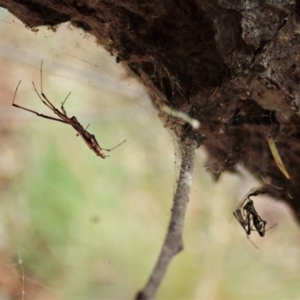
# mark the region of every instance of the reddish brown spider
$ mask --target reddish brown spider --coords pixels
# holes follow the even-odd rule
[[[19,85],[20,85],[21,81],[19,81],[14,94],[12,105],[15,107],[28,111],[37,115],[37,116],[71,125],[77,132],[77,135],[81,136],[90,149],[92,149],[96,155],[104,159],[107,157],[103,151],[111,151],[118,147],[126,141],[125,140],[111,149],[106,149],[101,147],[98,143],[94,135],[89,133],[84,127],[80,124],[75,116],[71,117],[68,117],[64,105],[69,96],[70,96],[71,92],[70,92],[61,104],[61,111],[54,106],[46,96],[43,92],[42,73],[43,60],[42,59],[40,70],[41,92],[39,93],[36,88],[36,87],[33,81],[32,83],[35,91],[41,101],[45,105],[55,113],[59,118],[57,118],[41,114],[35,111],[21,106],[14,103]]]

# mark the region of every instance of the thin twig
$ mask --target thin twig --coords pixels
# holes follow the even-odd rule
[[[136,300],[148,300],[153,299],[163,279],[167,269],[173,257],[183,250],[182,233],[183,231],[184,219],[189,199],[190,189],[192,182],[192,176],[194,164],[195,151],[198,146],[196,141],[187,138],[182,143],[182,159],[180,173],[176,191],[174,197],[171,218],[167,234],[160,253],[158,260],[146,285],[136,296]]]

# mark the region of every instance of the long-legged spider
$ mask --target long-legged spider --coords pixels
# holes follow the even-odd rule
[[[254,206],[253,200],[249,197],[254,196],[256,196],[262,193],[261,191],[258,191],[251,193],[251,190],[244,198],[233,213],[233,214],[245,231],[247,236],[247,237],[253,245],[257,248],[259,248],[250,240],[249,236],[251,233],[251,231],[257,231],[262,238],[266,234],[264,233],[277,225],[277,223],[266,230],[266,226],[267,222],[260,217],[256,210]]]
[[[67,113],[64,107],[64,105],[69,96],[70,96],[71,92],[69,93],[61,104],[61,111],[54,106],[46,96],[43,91],[42,71],[43,63],[42,59],[40,70],[40,82],[41,92],[39,93],[33,81],[32,82],[35,91],[41,101],[45,105],[55,113],[59,118],[52,117],[47,115],[41,114],[35,111],[16,104],[14,103],[19,86],[21,82],[20,80],[15,91],[12,104],[13,106],[27,111],[36,114],[37,116],[56,121],[71,125],[77,132],[77,136],[79,134],[91,150],[92,149],[96,155],[104,159],[107,157],[103,151],[111,151],[118,147],[126,141],[125,140],[111,149],[106,149],[101,147],[98,143],[95,136],[87,131],[87,128],[85,128],[80,124],[75,116],[68,117]]]

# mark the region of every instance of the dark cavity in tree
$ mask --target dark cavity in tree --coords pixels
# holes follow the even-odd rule
[[[246,1],[212,0],[184,1],[180,0],[128,1],[109,0],[105,1],[61,1],[53,0],[37,1],[0,0],[0,5],[6,8],[28,26],[53,25],[68,21],[95,36],[100,44],[116,57],[117,61],[123,64],[131,75],[139,79],[148,89],[156,106],[167,105],[171,108],[182,111],[199,120],[201,124],[199,131],[206,138],[203,143],[209,155],[209,159],[220,172],[227,170],[235,172],[237,163],[241,164],[266,185],[266,189],[272,196],[288,203],[295,213],[296,217],[300,220],[300,190],[299,186],[300,164],[300,120],[299,115],[300,43],[299,2],[285,1],[275,2],[271,1],[253,2]],[[275,142],[290,179],[285,178],[273,160],[265,135],[271,135]],[[181,131],[177,128],[183,124],[174,124],[173,128],[179,136]]]

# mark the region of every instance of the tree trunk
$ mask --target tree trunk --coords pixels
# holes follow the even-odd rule
[[[6,8],[29,27],[37,27],[43,25],[54,26],[67,21],[96,37],[98,42],[127,67],[128,71],[147,87],[155,105],[159,108],[165,105],[174,110],[183,112],[202,123],[198,131],[204,139],[203,144],[209,154],[209,162],[219,174],[225,170],[236,171],[236,164],[242,164],[254,175],[265,184],[266,191],[276,198],[281,199],[288,203],[300,221],[300,190],[297,179],[300,173],[300,122],[299,111],[300,99],[299,95],[300,67],[300,35],[299,2],[281,1],[185,0],[122,1],[112,0],[99,1],[85,0],[78,1],[60,0],[28,1],[0,0],[0,5]],[[168,120],[167,124],[180,136],[183,131],[192,130],[189,125],[161,111],[161,116]]]

